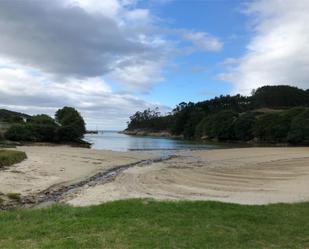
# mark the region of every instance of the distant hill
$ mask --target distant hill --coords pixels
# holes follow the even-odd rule
[[[24,113],[16,112],[4,109],[0,109],[0,122],[6,122],[11,123],[18,122],[23,119],[27,119],[31,117],[30,115]]]
[[[229,95],[216,97],[212,99],[196,103],[191,102],[187,103],[183,102],[176,106],[172,112],[166,115],[161,115],[157,109],[152,110],[148,109],[141,112],[139,111],[130,117],[127,128],[124,132],[128,134],[152,134],[156,131],[158,134],[167,133],[173,136],[179,136],[188,139],[200,139],[222,141],[233,141],[271,143],[280,143],[303,144],[309,145],[309,90],[300,89],[296,87],[284,85],[276,86],[265,86],[252,91],[252,96],[243,96],[239,94],[232,96]]]

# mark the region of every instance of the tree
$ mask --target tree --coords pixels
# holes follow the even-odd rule
[[[5,136],[6,139],[14,141],[38,141],[38,135],[35,130],[34,130],[32,125],[22,124],[17,124],[13,125],[6,131]]]
[[[86,131],[85,124],[84,120],[80,114],[77,110],[71,107],[65,107],[63,108],[58,110],[55,115],[55,119],[56,121],[60,126],[57,131],[59,141],[77,141],[81,139],[85,133]]]
[[[214,114],[210,115],[203,119],[199,125],[197,127],[196,133],[200,135],[205,136],[209,138],[210,139],[216,139],[224,141],[225,140],[231,140],[234,138],[233,125],[234,122],[237,117],[237,113],[230,111],[221,111],[221,112]]]
[[[254,138],[253,132],[253,128],[255,124],[256,120],[255,114],[251,112],[249,112],[247,113],[241,114],[235,121],[233,125],[234,134],[234,138],[237,140],[242,141],[246,141],[250,140]]]
[[[290,130],[292,121],[296,116],[304,110],[303,108],[293,108],[285,111],[269,113],[261,115],[257,120],[254,130],[256,136],[259,140],[272,143],[280,143],[288,141],[288,134]]]
[[[42,115],[37,115],[33,116],[27,120],[27,124],[28,123],[39,125],[46,125],[57,126],[57,124],[54,119],[49,116],[45,114],[40,114]]]
[[[290,143],[297,144],[309,144],[309,109],[306,109],[295,117],[292,122],[290,131],[288,135],[288,140]]]
[[[32,117],[28,119],[26,123],[15,125],[9,128],[5,135],[6,139],[17,141],[24,141],[47,142],[54,142],[57,140],[56,131],[59,125],[57,125],[53,119],[47,115],[41,114],[43,115],[37,115]]]
[[[301,106],[309,106],[309,100],[308,95],[305,90],[300,89],[296,87],[289,86],[283,85],[278,85],[276,86],[264,86],[257,89],[252,96],[252,101],[255,107],[281,108]]]

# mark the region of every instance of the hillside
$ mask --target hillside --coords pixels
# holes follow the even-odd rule
[[[18,112],[16,112],[4,109],[0,109],[0,122],[17,122],[25,118],[26,119],[30,118],[31,117],[30,115]]]
[[[309,90],[305,90],[289,86],[282,85],[278,86],[265,86],[252,91],[252,96],[233,95],[221,96],[201,102],[195,103],[190,102],[188,103],[183,102],[176,106],[171,113],[162,116],[157,109],[153,110],[148,109],[142,112],[137,112],[131,117],[125,132],[130,133],[138,131],[149,132],[168,132],[173,136],[181,136],[187,139],[207,139],[221,141],[240,141],[245,142],[249,141],[273,143],[309,144]]]

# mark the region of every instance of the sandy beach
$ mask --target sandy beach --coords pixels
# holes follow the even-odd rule
[[[129,152],[119,152],[92,150],[84,148],[80,148],[65,146],[23,146],[16,149],[26,152],[28,159],[23,162],[0,171],[0,192],[5,193],[19,193],[23,195],[35,194],[54,185],[66,185],[83,180],[101,171],[107,170],[116,166],[128,164],[155,157],[155,153]]]
[[[69,197],[65,202],[78,206],[90,205],[115,200],[131,198],[152,198],[162,200],[211,200],[244,204],[263,204],[284,202],[288,203],[305,201],[309,201],[309,148],[244,148],[240,149],[231,149],[187,152],[172,160],[153,164],[145,167],[133,167],[123,172],[112,182],[102,185],[84,188],[79,194]]]
[[[197,151],[175,152],[177,157],[161,162],[155,162],[145,165],[131,167],[123,171],[111,181],[93,186],[85,185],[73,193],[65,196],[61,201],[77,206],[84,206],[116,200],[132,198],[152,198],[160,200],[211,200],[244,204],[262,204],[284,202],[294,202],[309,201],[309,148],[242,148],[239,149],[203,150]],[[0,191],[4,193],[19,193],[25,196],[35,194],[52,186],[65,186],[88,178],[99,172],[103,172],[118,166],[138,162],[142,160],[158,158],[160,152],[117,152],[76,148],[65,146],[24,146],[16,148],[27,153],[28,159],[23,162],[0,171]]]

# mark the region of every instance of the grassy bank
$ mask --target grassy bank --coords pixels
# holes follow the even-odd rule
[[[309,203],[297,204],[290,205],[286,204],[263,206],[246,206],[209,202],[158,202],[142,200],[130,200],[110,203],[97,206],[82,208],[76,208],[65,206],[56,206],[46,209],[15,211],[7,211],[0,213],[0,248],[146,248],[292,248],[309,248]]]
[[[9,166],[20,162],[27,158],[26,154],[24,152],[8,150],[0,150],[0,168],[5,166]]]

